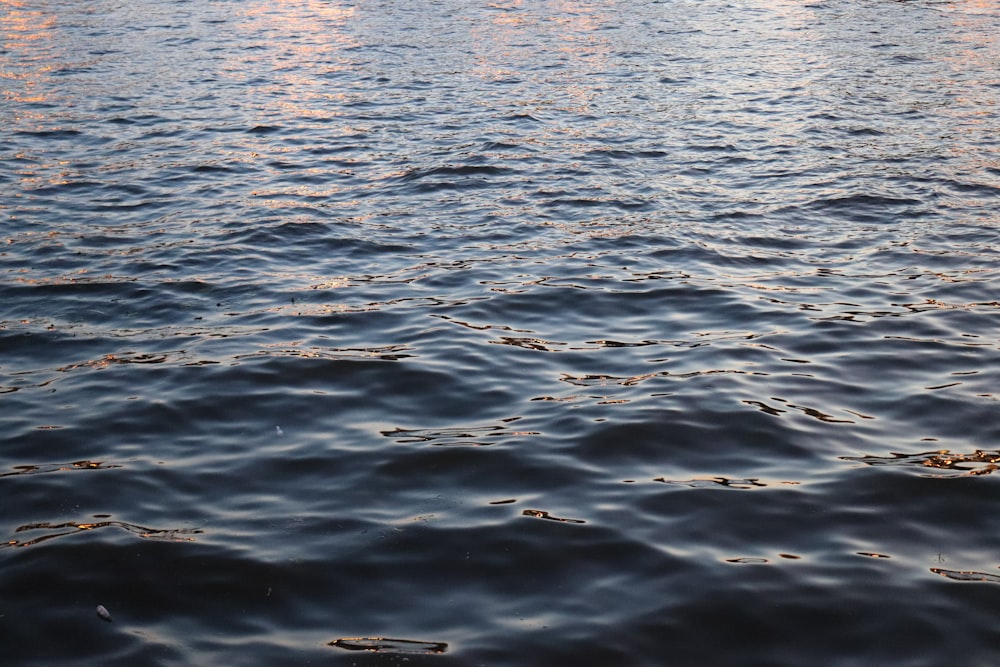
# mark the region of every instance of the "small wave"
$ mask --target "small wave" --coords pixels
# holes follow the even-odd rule
[[[856,194],[852,195],[817,198],[802,207],[809,211],[834,214],[858,222],[885,222],[887,218],[887,211],[895,211],[897,216],[904,211],[910,216],[914,215],[924,207],[924,203],[916,199],[870,194]]]
[[[593,150],[587,153],[587,157],[606,158],[620,160],[625,160],[635,158],[654,158],[652,159],[667,157],[668,153],[660,150],[633,150],[611,149],[600,149],[598,150]]]
[[[17,135],[28,137],[51,139],[76,139],[83,134],[82,131],[70,129],[55,129],[51,130],[21,131],[16,132]]]
[[[452,165],[413,169],[398,177],[400,181],[412,181],[432,177],[457,177],[487,175],[500,175],[509,173],[514,170],[509,168],[486,165],[463,164],[465,165]]]

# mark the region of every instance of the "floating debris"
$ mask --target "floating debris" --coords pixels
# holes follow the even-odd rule
[[[444,653],[447,649],[447,642],[430,642],[414,640],[375,637],[373,638],[342,638],[332,641],[328,645],[348,650],[390,653],[404,653],[437,654]]]
[[[98,617],[107,622],[112,622],[112,617],[108,610],[102,605],[98,605],[96,608],[96,613]]]

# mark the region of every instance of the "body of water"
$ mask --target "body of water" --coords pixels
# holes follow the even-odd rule
[[[262,0],[0,0],[0,644],[5,665],[416,665],[518,667],[565,665],[994,666],[1000,650],[1000,450],[1000,8],[994,1]]]

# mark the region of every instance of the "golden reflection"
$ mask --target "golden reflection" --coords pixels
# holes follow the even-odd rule
[[[20,0],[0,0],[0,49],[7,55],[6,62],[11,64],[0,69],[0,78],[3,88],[0,94],[4,99],[24,105],[32,103],[44,103],[49,101],[49,95],[42,86],[49,73],[58,66],[51,57],[52,30],[56,21],[56,16],[38,8],[36,3],[24,2]],[[22,113],[27,113],[22,105]]]
[[[120,521],[102,521],[93,523],[66,522],[55,524],[48,522],[42,522],[23,525],[16,528],[15,532],[19,532],[42,530],[55,531],[25,541],[9,540],[0,547],[22,547],[33,546],[52,539],[101,528],[114,527],[122,529],[141,538],[180,542],[194,542],[195,538],[185,536],[204,532],[199,529],[153,529]]]
[[[255,95],[267,98],[278,107],[283,117],[329,116],[332,102],[349,102],[349,94],[329,85],[328,76],[349,69],[351,65],[341,54],[343,50],[361,44],[352,34],[352,24],[358,15],[358,8],[320,0],[272,0],[249,4],[243,11],[242,30],[256,42],[264,42],[266,48],[260,50],[260,62],[248,61],[244,50],[234,55],[240,59],[225,70],[235,76],[243,76],[249,69],[270,68],[274,70],[264,90],[254,91]],[[295,96],[287,94],[288,90],[296,90]],[[273,59],[274,53],[280,54],[279,59]]]
[[[949,13],[954,29],[954,39],[948,41],[949,49],[942,52],[944,60],[952,65],[954,71],[961,73],[964,83],[956,86],[956,90],[968,91],[970,83],[976,84],[977,95],[987,92],[998,83],[998,73],[995,62],[997,34],[989,13],[996,14],[997,6],[995,0],[959,0],[953,4],[954,10]],[[987,98],[979,97],[972,99],[959,97],[958,101],[968,110],[969,115],[983,117],[972,122],[995,119],[996,98],[991,95]],[[946,85],[956,85],[958,81],[939,81]],[[971,72],[976,77],[970,82],[966,77]]]
[[[869,455],[840,457],[841,460],[857,462],[875,466],[901,466],[922,469],[930,468],[939,471],[933,476],[943,476],[947,477],[988,475],[1000,469],[1000,450],[976,450],[970,454],[954,453],[945,449],[936,451],[913,454],[893,453],[888,456],[877,456]]]
[[[297,36],[293,43],[284,42],[270,46],[274,49],[299,57],[292,59],[299,64],[308,64],[316,61],[316,56],[325,55],[334,50],[355,46],[360,43],[349,33],[348,23],[356,17],[357,7],[340,5],[322,0],[271,0],[247,6],[242,13],[248,21],[245,29],[257,38],[278,34],[282,36],[291,35]]]
[[[956,581],[979,582],[1000,583],[1000,575],[996,574],[972,571],[965,571],[949,570],[941,568],[930,568],[931,572]]]
[[[1000,302],[996,301],[983,302],[951,303],[935,299],[928,298],[919,303],[905,303],[900,305],[915,313],[923,312],[929,310],[939,309],[958,310],[974,310],[982,308],[995,308],[1000,307]],[[938,275],[943,280],[950,282],[970,282],[965,280],[953,279]]]
[[[513,85],[512,92],[515,96],[521,87],[535,91],[521,102],[525,107],[526,119],[536,109],[557,108],[555,99],[539,96],[537,81],[523,85],[522,79],[544,76],[547,83],[557,83],[559,98],[570,98],[573,111],[586,111],[594,94],[593,87],[580,82],[587,71],[605,70],[614,47],[598,28],[614,20],[610,11],[616,7],[611,2],[568,0],[550,2],[543,4],[521,0],[495,0],[488,5],[489,22],[475,22],[471,29],[470,46],[474,49],[472,74],[488,82],[504,82]],[[526,53],[523,42],[528,34],[534,42],[556,44],[554,50],[539,52],[530,49],[531,62],[523,62]],[[539,63],[547,63],[549,67],[539,67]],[[539,40],[540,35],[552,37]]]
[[[128,364],[154,364],[163,363],[167,361],[170,355],[166,354],[136,354],[126,353],[123,355],[107,354],[100,358],[76,363],[57,368],[56,370],[62,372],[68,372],[79,368],[102,369],[115,365]],[[170,354],[173,355],[184,355],[184,350]]]
[[[317,290],[320,289],[326,290],[327,289],[336,289],[350,286],[350,280],[346,277],[342,276],[340,277],[326,280],[310,285],[309,289]]]
[[[581,524],[587,523],[584,520],[559,517],[554,516],[546,511],[530,509],[524,509],[521,515],[531,517],[544,519],[562,523]]]

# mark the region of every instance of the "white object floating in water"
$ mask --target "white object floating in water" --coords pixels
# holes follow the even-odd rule
[[[98,617],[105,621],[110,622],[112,621],[112,617],[106,608],[102,605],[98,605],[96,608],[96,613]]]
[[[276,433],[279,437],[284,435],[284,432],[280,426],[276,426],[275,429],[276,429]]]

